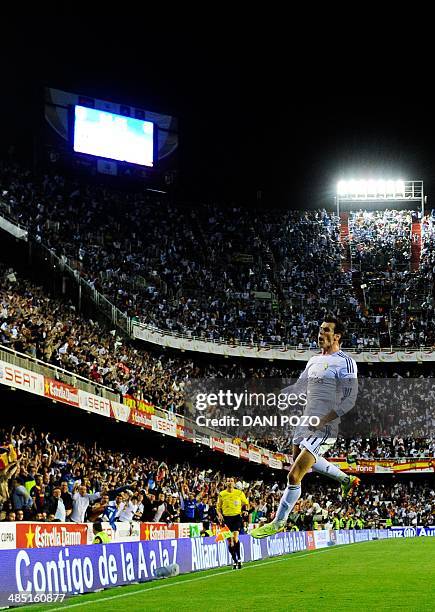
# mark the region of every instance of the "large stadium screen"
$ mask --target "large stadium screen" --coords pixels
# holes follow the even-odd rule
[[[74,141],[73,145],[74,151],[100,157],[151,167],[154,163],[154,123],[78,105],[74,106]]]

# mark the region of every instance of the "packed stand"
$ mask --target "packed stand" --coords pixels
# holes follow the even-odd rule
[[[280,392],[275,383],[295,380],[300,373],[302,364],[292,362],[272,363],[260,361],[235,361],[215,362],[165,353],[151,352],[136,348],[129,339],[118,336],[115,330],[109,331],[97,322],[83,317],[72,304],[48,296],[43,289],[23,279],[11,269],[0,267],[0,345],[25,354],[84,377],[96,383],[105,385],[121,395],[133,395],[169,412],[186,413],[186,383],[195,380],[222,380],[251,381],[259,392],[268,392],[270,384],[259,384],[263,380],[273,380],[275,392]],[[397,435],[411,435],[415,438],[428,437],[435,429],[432,407],[435,397],[429,380],[434,376],[433,370],[426,370],[424,377],[418,367],[401,373],[393,372],[388,379],[386,370],[377,368],[360,375],[362,385],[355,409],[351,412],[352,424],[351,432],[365,432],[372,437],[393,437]],[[291,438],[280,437],[265,438],[263,433],[261,445],[286,453],[291,445]],[[246,439],[246,428],[242,428],[241,437]],[[379,378],[383,389],[379,394]]]
[[[122,395],[132,395],[172,412],[183,412],[185,382],[191,378],[239,378],[290,377],[298,375],[294,364],[265,364],[261,362],[250,365],[234,362],[222,365],[204,364],[185,357],[176,357],[163,353],[154,353],[135,348],[130,340],[119,336],[115,330],[109,331],[97,322],[83,317],[74,305],[49,296],[42,288],[22,278],[12,269],[0,265],[0,345],[41,360],[82,376],[96,383],[105,385]]]
[[[353,259],[351,264],[362,271],[386,270],[390,267],[391,271],[409,269],[411,246],[411,228],[412,216],[410,211],[395,210],[373,211],[369,212],[360,210],[351,214],[349,221]]]
[[[212,210],[204,226],[199,225],[195,212],[162,202],[151,195],[132,195],[70,183],[58,175],[35,180],[30,173],[18,168],[3,165],[1,171],[2,199],[13,218],[25,225],[36,238],[69,260],[94,287],[103,293],[125,313],[157,328],[215,339],[222,337],[248,341],[252,331],[263,336],[265,331],[258,322],[259,313],[270,314],[270,304],[265,310],[261,304],[250,300],[250,291],[274,291],[275,287],[267,268],[259,256],[262,247],[257,238],[248,212],[236,208],[230,217],[220,220],[218,207],[214,218]],[[243,253],[250,252],[252,259],[245,264],[239,261],[239,237],[244,247]],[[220,239],[221,231],[225,232],[223,246]],[[209,227],[214,235],[208,240]]]
[[[361,350],[392,346],[416,347],[435,345],[433,318],[432,288],[427,282],[427,269],[433,262],[433,248],[426,239],[420,273],[399,270],[408,251],[408,212],[389,211],[373,217],[363,214],[355,234],[364,246],[361,252],[382,253],[395,265],[382,266],[376,259],[379,275],[367,289],[366,304],[358,286],[352,283],[352,273],[342,271],[343,248],[340,244],[338,218],[323,210],[304,212],[287,211],[261,212],[238,206],[198,205],[194,209],[161,201],[153,195],[124,193],[69,181],[60,175],[35,177],[18,166],[2,163],[0,167],[1,202],[4,213],[28,227],[33,236],[67,259],[91,284],[128,315],[155,328],[211,340],[260,345],[270,344],[316,348],[318,323],[330,310],[349,321],[349,334],[345,345]],[[375,293],[391,296],[389,302],[379,304]],[[411,303],[416,294],[421,304]]]
[[[225,474],[185,463],[174,465],[128,452],[99,447],[91,443],[57,437],[49,433],[23,427],[19,430],[1,430],[2,450],[11,445],[13,453],[6,490],[2,486],[1,511],[4,521],[34,520],[41,521],[71,521],[77,523],[88,521],[106,520],[109,515],[114,521],[129,522],[133,520],[148,522],[217,522],[217,495],[225,486]],[[410,525],[420,524],[435,525],[435,494],[433,483],[421,479],[410,481],[364,479],[354,496],[345,500],[341,499],[340,488],[317,478],[304,486],[303,497],[290,516],[290,528],[311,529],[321,526],[357,527],[381,527],[387,524]],[[241,478],[236,485],[244,490],[250,503],[245,512],[245,524],[273,519],[280,499],[285,476],[276,482],[272,472],[270,478],[248,482]]]
[[[434,284],[433,280],[435,263],[434,234],[435,211],[421,218],[422,238],[422,247],[418,274],[410,271],[409,266],[397,265],[398,250],[393,258],[386,267],[375,270],[363,270],[355,283],[358,286],[365,283],[365,305],[362,310],[361,320],[366,330],[366,337],[358,335],[358,330],[350,334],[350,346],[357,348],[369,348],[374,345],[386,347],[390,346],[408,349],[419,347],[433,347],[435,342]],[[388,211],[392,215],[397,214],[406,216],[408,212]],[[374,213],[363,213],[367,216],[376,214]]]
[[[399,435],[379,437],[374,436],[369,438],[358,435],[348,438],[339,436],[334,446],[324,454],[325,458],[331,458],[351,461],[355,459],[370,460],[400,459],[407,458],[435,458],[435,434],[428,437],[404,437]],[[277,452],[291,452],[292,440],[284,436],[275,435],[268,438],[261,438],[249,437],[250,441],[254,444],[258,444]]]

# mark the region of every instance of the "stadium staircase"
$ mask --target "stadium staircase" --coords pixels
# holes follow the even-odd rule
[[[352,283],[354,295],[358,301],[362,304],[364,303],[364,294],[361,288],[361,284],[363,283],[363,277],[361,271],[355,270],[352,273]]]
[[[411,244],[411,271],[414,272],[418,271],[420,264],[421,253],[422,239],[422,228],[420,220],[413,221],[412,223]]]
[[[271,285],[272,294],[275,293],[282,295],[282,290],[280,284],[280,280],[278,272],[278,269],[274,255],[270,247],[266,243],[262,242],[261,245],[260,257],[262,262],[263,274],[264,280],[268,280]]]
[[[346,212],[342,212],[340,215],[340,241],[343,247],[343,251],[344,255],[342,259],[342,271],[346,272],[351,271],[352,267],[351,248],[350,250],[351,235],[349,229],[349,214]]]

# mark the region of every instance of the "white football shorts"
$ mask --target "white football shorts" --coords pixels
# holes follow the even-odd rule
[[[302,448],[306,448],[315,458],[316,460],[328,451],[336,442],[336,438],[330,437],[329,427],[327,428],[323,436],[318,434],[320,433],[315,432],[311,435],[303,437],[295,437],[293,440],[293,444]]]

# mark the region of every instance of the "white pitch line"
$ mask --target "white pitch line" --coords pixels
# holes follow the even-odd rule
[[[236,570],[226,570],[221,572],[216,573],[205,576],[201,576],[175,582],[169,582],[165,584],[155,586],[136,590],[131,592],[80,602],[55,608],[50,608],[50,612],[62,612],[63,610],[70,609],[81,606],[93,605],[104,602],[133,596],[138,594],[170,587],[173,586],[195,582],[221,576],[228,573],[232,573]],[[364,543],[365,542],[354,542],[354,543],[336,546],[319,550],[314,550],[310,552],[295,556],[286,556],[281,558],[268,561],[260,561],[254,565],[245,565],[242,570],[255,569],[270,564],[292,560],[297,560],[307,556],[311,556],[333,550],[345,548],[352,545]],[[83,595],[88,595],[92,593],[83,593]],[[127,585],[118,585],[121,586],[129,586]]]

